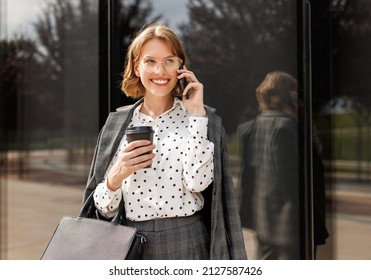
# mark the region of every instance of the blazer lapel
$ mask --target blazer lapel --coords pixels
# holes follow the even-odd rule
[[[102,181],[111,161],[119,146],[120,142],[124,135],[125,131],[131,120],[132,115],[134,110],[141,102],[140,101],[132,105],[123,107],[118,109],[118,112],[110,113],[104,126],[102,132],[98,152],[97,150],[97,155],[95,167],[95,171],[96,177],[98,181]]]

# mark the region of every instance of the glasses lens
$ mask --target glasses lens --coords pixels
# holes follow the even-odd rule
[[[170,70],[177,69],[179,66],[180,65],[179,60],[178,58],[169,58],[163,61],[163,66],[164,64],[165,68]]]
[[[164,66],[167,71],[172,71],[176,70],[180,67],[181,63],[181,59],[177,57],[170,57],[160,62],[154,59],[150,58],[141,59],[140,64],[144,70],[151,73],[152,72],[156,71],[160,65],[161,64]]]

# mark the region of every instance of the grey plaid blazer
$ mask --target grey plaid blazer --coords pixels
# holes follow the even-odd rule
[[[238,206],[235,197],[233,184],[229,164],[227,146],[225,132],[220,119],[211,107],[205,106],[209,120],[208,123],[208,139],[214,143],[214,181],[203,193],[205,200],[205,206],[201,211],[201,215],[210,233],[210,259],[247,259],[244,243],[241,224],[238,211]],[[130,105],[118,108],[116,112],[110,113],[98,137],[97,143],[86,187],[83,198],[83,204],[102,180],[109,165],[131,119],[134,110],[144,100],[142,99],[132,105]]]

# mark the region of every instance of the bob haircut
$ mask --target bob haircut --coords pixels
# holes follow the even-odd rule
[[[144,96],[145,92],[145,89],[140,80],[140,78],[135,75],[134,69],[136,61],[139,57],[142,48],[145,43],[152,39],[159,39],[165,41],[171,48],[174,54],[182,60],[184,65],[186,61],[186,56],[184,47],[181,41],[177,36],[170,28],[163,24],[154,22],[147,25],[143,26],[129,46],[128,52],[126,57],[125,66],[121,88],[125,95],[134,99],[138,99]],[[172,93],[175,95],[181,95],[180,90],[177,83]]]
[[[269,109],[273,109],[282,110],[283,107],[287,105],[287,100],[290,99],[290,93],[294,91],[297,92],[298,88],[297,80],[287,73],[278,71],[274,71],[267,74],[261,84],[257,87],[256,92],[256,97],[258,101],[259,105],[259,111],[264,111]]]

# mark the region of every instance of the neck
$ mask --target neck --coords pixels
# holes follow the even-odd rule
[[[143,101],[142,106],[140,110],[143,113],[150,116],[154,119],[155,119],[162,114],[167,111],[173,106],[173,101],[174,103],[173,97],[169,98],[157,99],[153,99],[149,97],[146,96]]]

